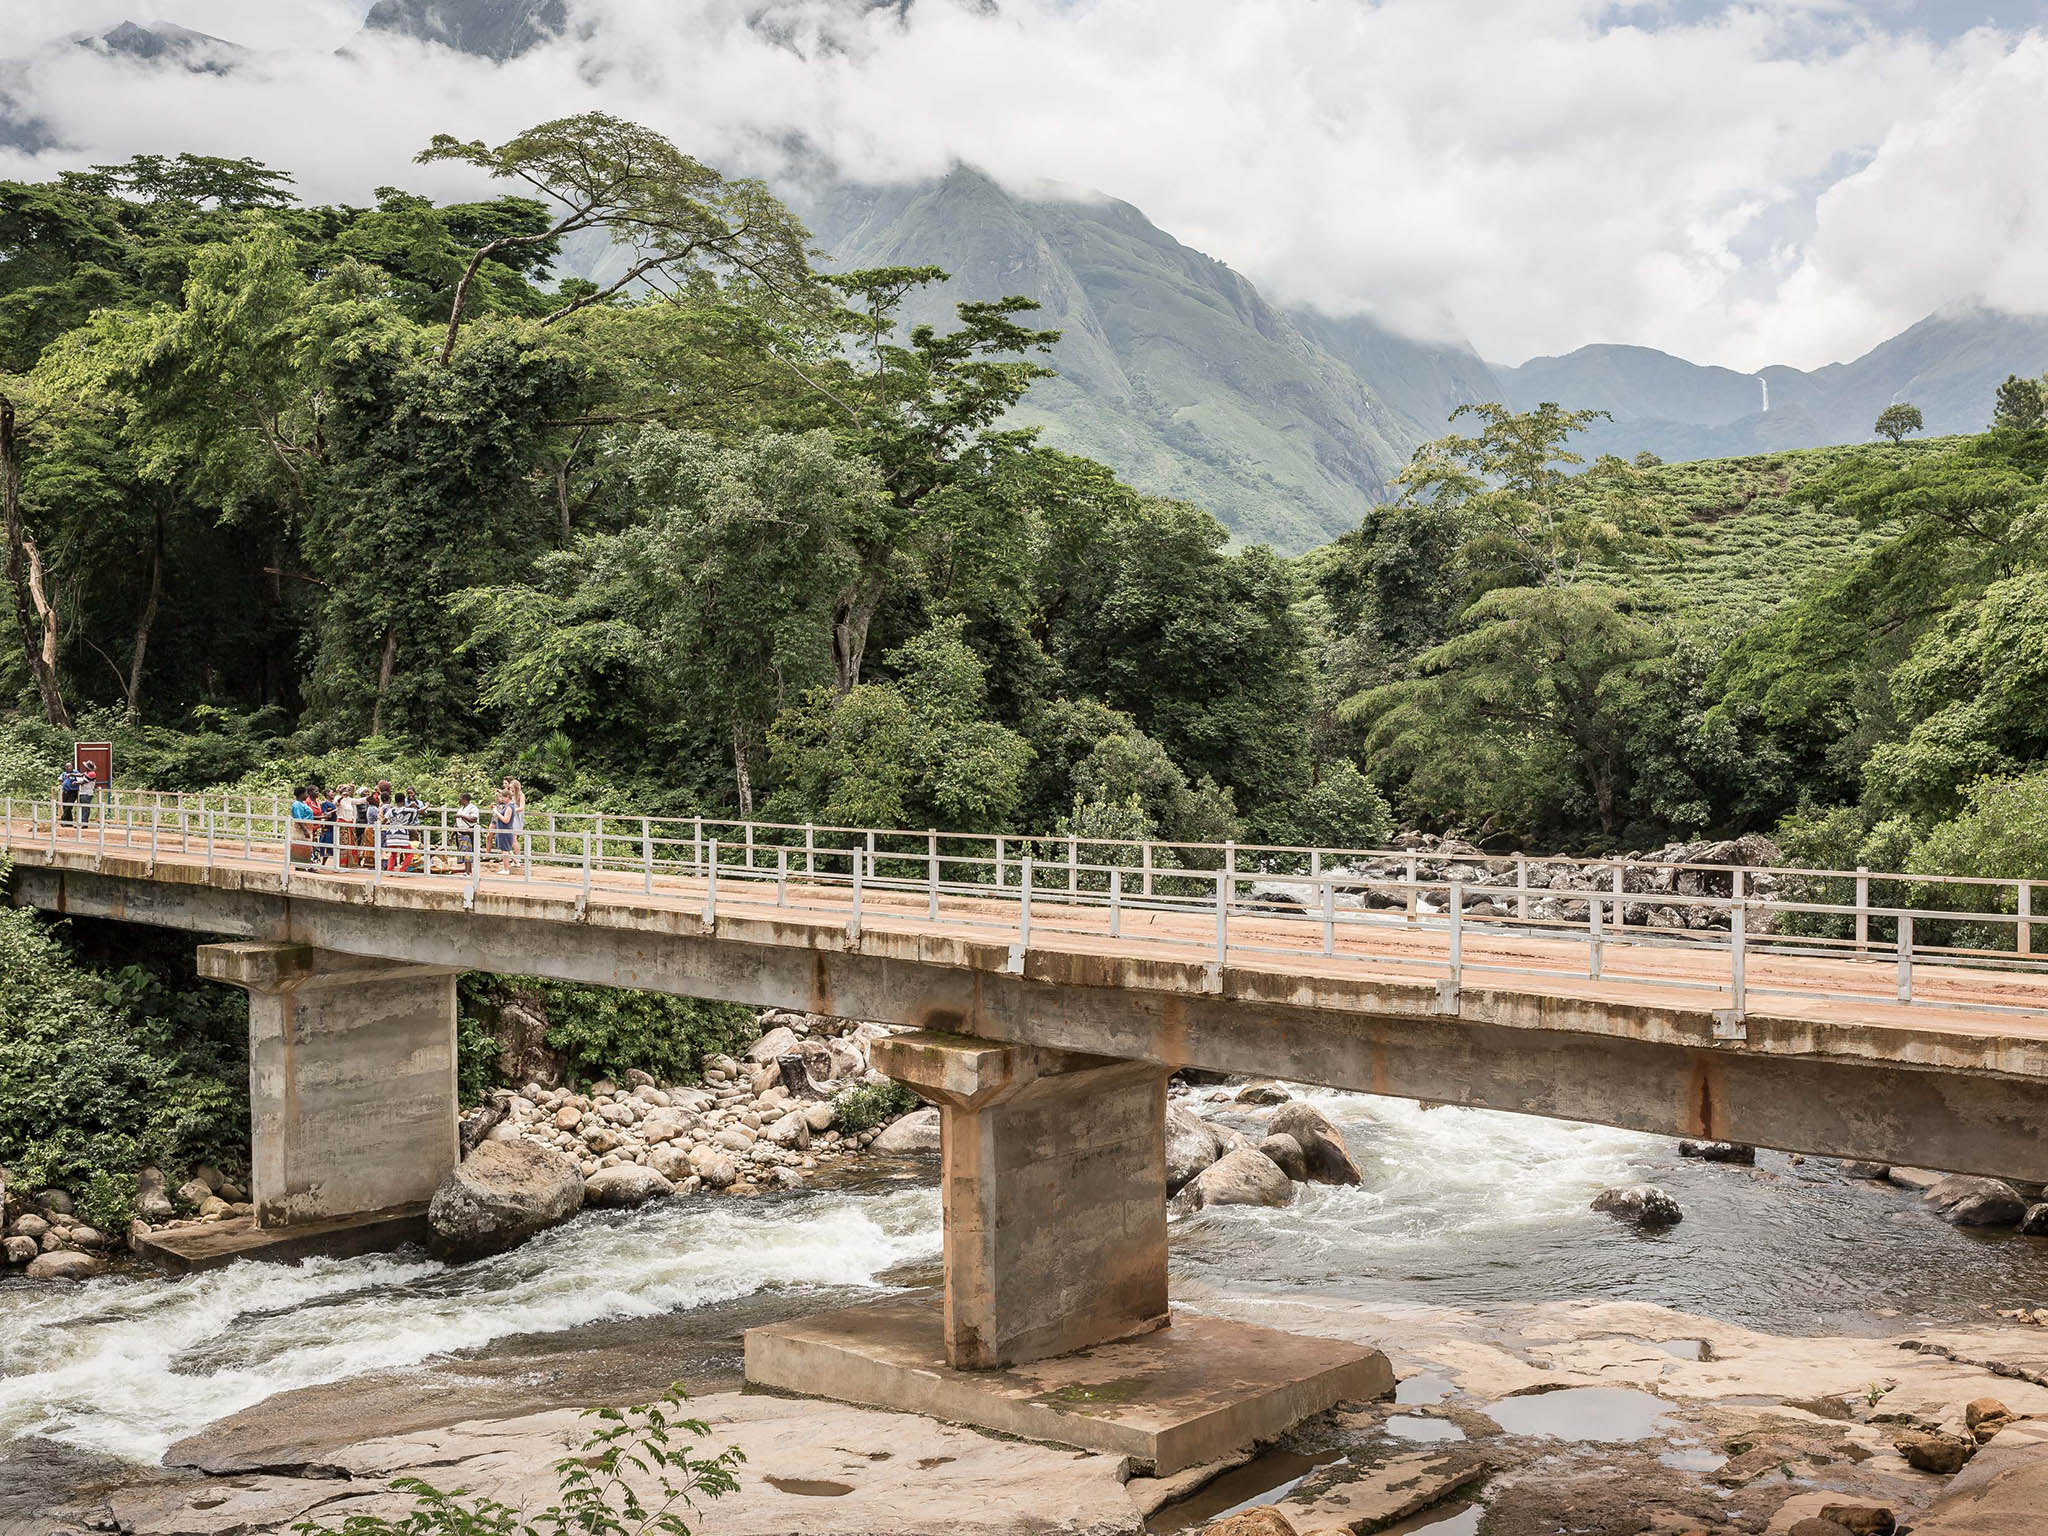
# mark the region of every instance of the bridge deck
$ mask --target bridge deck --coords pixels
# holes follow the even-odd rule
[[[1584,929],[1465,915],[1455,936],[1445,915],[1350,910],[1328,928],[1314,917],[1241,902],[1229,910],[1222,950],[1214,909],[1095,892],[1037,889],[1030,904],[1029,951],[1201,963],[1224,959],[1233,970],[1339,981],[1442,984],[1456,975],[1461,990],[1513,993],[1627,1007],[1728,1011],[1734,999],[1728,936],[1634,927],[1602,934],[1598,976],[1589,974],[1593,945]],[[721,864],[716,879],[659,867],[630,871],[535,859],[512,871],[461,872],[450,852],[435,850],[433,872],[384,872],[298,863],[289,867],[289,893],[296,899],[374,902],[384,891],[467,906],[480,896],[529,894],[608,908],[702,916],[711,902],[719,919],[754,918],[842,929],[855,920],[866,933],[966,937],[1014,944],[1020,935],[1020,902],[1014,888],[999,896],[984,886],[869,879],[856,894],[851,880]],[[1888,945],[1863,953],[1814,950],[1769,936],[1752,939],[1744,961],[1746,1015],[1862,1029],[2013,1042],[2048,1042],[2048,966],[2008,954],[1916,953],[1911,964],[1911,1001],[1900,1001],[1898,960]],[[86,871],[102,868],[181,885],[228,883],[275,892],[286,884],[283,843],[205,840],[174,828],[60,831],[18,819],[0,823],[0,848],[22,865]]]

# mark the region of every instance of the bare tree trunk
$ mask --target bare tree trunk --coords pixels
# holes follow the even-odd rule
[[[165,542],[164,516],[160,502],[155,508],[150,586],[147,599],[137,624],[126,690],[126,719],[132,725],[140,722],[139,704],[145,656],[160,602]]]
[[[16,412],[12,402],[0,396],[0,521],[4,521],[7,549],[7,579],[11,589],[24,656],[34,678],[48,723],[69,731],[71,723],[56,676],[57,632],[55,604],[48,596],[40,557],[24,531],[19,504],[20,471],[16,439]]]
[[[862,572],[841,594],[835,608],[831,633],[831,644],[837,694],[843,698],[859,683],[868,629],[883,593],[884,584],[880,570]]]
[[[370,733],[372,737],[382,736],[382,712],[386,695],[393,676],[397,641],[395,623],[387,623],[385,631]]]
[[[555,472],[561,539],[565,548],[573,537],[572,516],[569,495],[569,472],[589,430],[588,425],[579,428],[575,437]]]
[[[740,811],[743,818],[751,818],[754,806],[750,769],[750,746],[746,730],[742,725],[735,723],[732,728],[732,739],[735,773]]]

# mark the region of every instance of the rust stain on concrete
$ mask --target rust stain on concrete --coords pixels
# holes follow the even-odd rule
[[[1717,1123],[1725,1108],[1719,1101],[1719,1072],[1710,1052],[1694,1052],[1690,1077],[1685,1121],[1691,1133],[1702,1139],[1720,1139]]]

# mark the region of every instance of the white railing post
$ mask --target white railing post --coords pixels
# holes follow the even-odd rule
[[[788,847],[777,846],[777,871],[776,900],[778,908],[787,906]]]
[[[1033,859],[1030,850],[1031,844],[1027,841],[1020,862],[1018,941],[1013,956],[1013,968],[1021,973],[1024,955],[1028,952],[1031,939],[1033,886],[1035,882]]]
[[[1406,887],[1405,920],[1411,924],[1417,921],[1419,913],[1418,860],[1412,855],[1405,860],[1405,879]]]
[[[2030,956],[2032,951],[2031,940],[2032,893],[2033,881],[2023,880],[2018,883],[2017,898],[2017,915],[2016,952],[2022,956]]]
[[[936,923],[939,913],[939,858],[937,844],[937,832],[933,829],[928,829],[928,919]]]
[[[1901,915],[1897,920],[1897,998],[1901,1003],[1911,1002],[1911,973],[1913,938],[1913,918],[1908,915]]]
[[[1738,898],[1730,908],[1731,936],[1731,1022],[1741,1023],[1746,1015],[1746,901]]]
[[[1225,900],[1226,906],[1234,903],[1236,896],[1236,849],[1234,841],[1227,841],[1224,850],[1224,860]]]
[[[1321,887],[1322,951],[1325,956],[1334,956],[1334,878],[1324,878]]]
[[[651,819],[643,816],[641,820],[641,834],[644,892],[649,895],[653,893],[653,860],[651,836]]]
[[[1121,866],[1111,866],[1109,895],[1110,903],[1110,937],[1121,937]]]
[[[1219,869],[1216,881],[1216,910],[1215,915],[1217,964],[1221,966],[1227,963],[1228,931],[1227,927],[1229,910],[1228,887],[1225,871]]]
[[[852,852],[852,874],[851,913],[847,929],[848,942],[858,942],[861,931],[863,895],[863,861],[860,848],[856,846]]]
[[[1855,882],[1855,941],[1859,952],[1869,948],[1869,873],[1867,867],[1858,865]]]
[[[1142,844],[1142,895],[1148,898],[1152,896],[1154,887],[1154,867],[1153,844],[1148,840]]]
[[[706,891],[702,914],[703,925],[708,930],[715,926],[719,856],[719,842],[714,837],[708,844],[709,862],[707,868]]]
[[[1589,979],[1601,978],[1603,956],[1602,909],[1603,897],[1596,888],[1588,892],[1589,918]]]
[[[1067,838],[1067,889],[1069,893],[1077,892],[1077,839],[1071,832]]]
[[[1005,861],[1005,837],[998,834],[994,840],[994,883],[997,890],[1002,890],[1006,884]]]
[[[805,871],[808,876],[815,874],[815,828],[813,824],[807,823],[805,827]]]
[[[1615,861],[1613,867],[1613,887],[1615,896],[1614,917],[1614,928],[1618,935],[1626,928],[1626,908],[1625,867],[1622,861]]]
[[[1448,933],[1448,1011],[1456,1011],[1462,990],[1463,879],[1453,879],[1449,885]]]
[[[692,873],[702,875],[704,866],[703,857],[703,819],[701,814],[692,818],[693,837],[692,844]]]
[[[1529,916],[1528,875],[1528,862],[1526,854],[1518,853],[1515,858],[1516,870],[1516,915],[1518,921],[1526,922]]]
[[[754,868],[755,858],[755,824],[749,820],[744,825],[745,847],[745,855],[744,860],[746,869],[750,871]]]

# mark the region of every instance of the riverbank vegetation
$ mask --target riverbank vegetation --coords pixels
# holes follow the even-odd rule
[[[442,204],[391,185],[367,207],[300,203],[285,172],[252,161],[154,156],[0,189],[0,438],[10,630],[0,655],[0,793],[46,794],[75,737],[113,740],[117,786],[258,790],[392,778],[443,804],[517,774],[539,806],[995,831],[1369,846],[1404,826],[1458,831],[1491,847],[1591,853],[1762,830],[1810,862],[2048,876],[2048,429],[2015,405],[1990,433],[1687,465],[1579,459],[1571,444],[1587,413],[1483,407],[1451,422],[1359,529],[1297,561],[1234,545],[1206,510],[1148,495],[1008,424],[1050,342],[1026,300],[962,304],[950,326],[903,328],[896,316],[936,269],[820,270],[798,222],[761,184],[725,177],[647,131],[596,114],[543,125],[496,147],[438,138],[420,158],[473,166],[486,197]],[[8,919],[19,1000],[7,1013],[0,1160],[20,1166],[39,1127],[89,1118],[22,1090],[44,1018],[119,1034],[151,1083],[133,1149],[65,1139],[80,1168],[186,1154],[232,1132],[233,1062],[186,1060],[174,1016],[204,995],[66,951],[27,919]],[[492,1080],[490,1018],[544,991],[547,1041],[578,1073],[688,1072],[735,1024],[714,1009],[491,981],[466,991],[469,1084]],[[557,276],[566,241],[610,241],[599,280]]]

